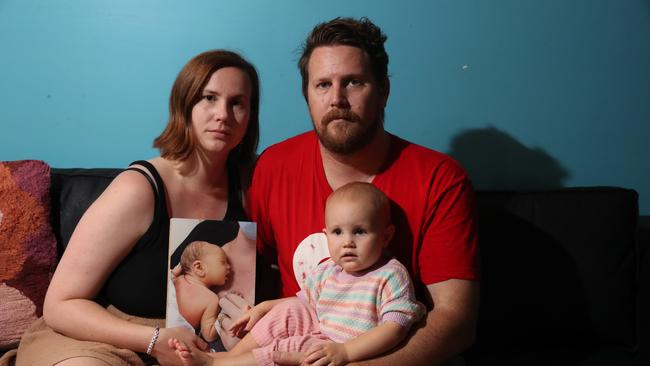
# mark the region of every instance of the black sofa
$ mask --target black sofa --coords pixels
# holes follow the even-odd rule
[[[571,188],[532,192],[515,192],[477,191],[481,250],[482,280],[481,304],[477,340],[473,347],[463,355],[466,365],[535,365],[539,364],[594,365],[648,365],[649,309],[648,292],[648,267],[641,262],[649,262],[637,242],[638,198],[634,190],[609,187]],[[63,252],[73,230],[82,213],[120,171],[116,169],[55,169],[51,173],[52,224],[58,243],[59,255]]]

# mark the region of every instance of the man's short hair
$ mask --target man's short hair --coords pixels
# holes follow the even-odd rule
[[[314,49],[321,46],[346,45],[360,48],[366,52],[369,57],[373,74],[381,90],[385,92],[387,85],[389,59],[384,47],[387,36],[373,23],[366,16],[359,19],[345,17],[339,17],[316,25],[307,37],[302,46],[302,54],[299,60],[298,65],[302,79],[302,91],[305,98],[307,98],[308,72],[308,63]]]

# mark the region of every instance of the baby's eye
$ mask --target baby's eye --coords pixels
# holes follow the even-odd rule
[[[356,230],[355,228],[354,234],[357,235],[362,235],[366,233],[366,230],[362,228],[357,228]]]
[[[333,229],[332,232],[334,235],[340,235],[342,234],[342,230],[337,228],[338,229]]]

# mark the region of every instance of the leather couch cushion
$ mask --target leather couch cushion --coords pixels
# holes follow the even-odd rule
[[[571,188],[554,191],[524,193],[510,192],[478,192],[480,249],[482,270],[481,303],[477,342],[470,354],[513,354],[544,349],[589,349],[607,347],[633,349],[636,344],[636,303],[638,276],[638,260],[635,234],[638,215],[637,192],[626,189],[600,187],[596,188]]]
[[[72,168],[68,169],[62,168],[52,169],[51,188],[52,223],[57,240],[59,257],[62,254],[80,218],[86,210],[106,188],[116,175],[120,173],[123,169],[112,169],[96,168],[84,169]]]

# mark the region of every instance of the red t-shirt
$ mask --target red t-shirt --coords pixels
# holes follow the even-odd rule
[[[390,154],[384,169],[371,182],[386,194],[392,203],[391,212],[393,223],[396,228],[394,237],[388,248],[389,252],[407,267],[415,283],[427,285],[453,278],[475,280],[478,276],[478,251],[474,196],[469,179],[457,162],[443,154],[406,141],[391,134]],[[258,224],[258,248],[262,254],[269,254],[268,247],[277,251],[282,283],[282,296],[292,296],[300,290],[293,273],[293,255],[298,244],[309,235],[322,232],[324,225],[324,209],[326,200],[332,190],[326,179],[317,136],[312,130],[269,147],[259,158],[253,176],[249,197],[250,218]]]

